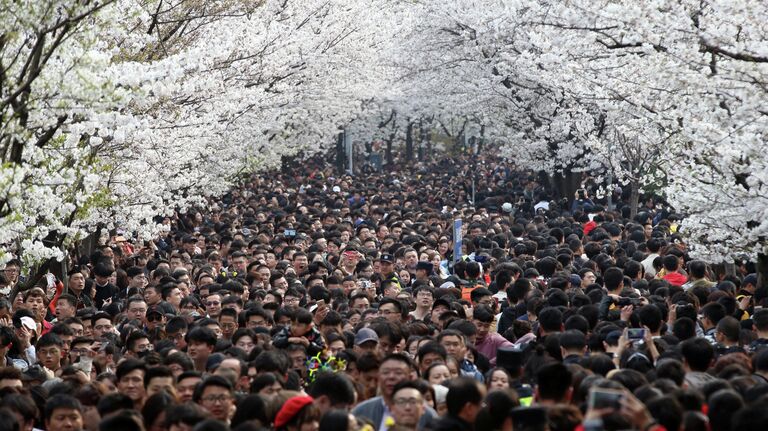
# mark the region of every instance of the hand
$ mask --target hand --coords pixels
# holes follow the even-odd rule
[[[17,330],[17,336],[19,339],[24,349],[28,348],[31,344],[30,342],[31,338],[31,334],[29,330],[29,329],[22,325],[22,327],[18,329]]]
[[[621,407],[619,411],[620,415],[629,421],[633,425],[635,429],[643,429],[651,423],[653,422],[653,418],[643,403],[640,401],[627,390],[620,401]]]
[[[621,320],[625,322],[629,320],[632,314],[634,309],[634,305],[628,305],[621,308],[620,317]]]
[[[745,296],[738,302],[738,306],[740,310],[745,310],[748,308],[752,298],[751,296]]]
[[[676,314],[677,304],[672,304],[669,309],[668,316],[668,323],[673,323],[676,319]]]
[[[0,326],[8,327],[12,327],[12,320],[9,316],[5,316],[7,317],[0,318]]]

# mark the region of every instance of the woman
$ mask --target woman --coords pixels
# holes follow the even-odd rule
[[[287,400],[282,406],[275,417],[274,424],[275,431],[319,431],[319,422],[321,415],[318,409],[314,406],[312,397],[308,396],[296,396]]]
[[[11,328],[3,325],[0,329],[0,367],[13,366],[24,372],[29,366],[29,362],[27,359],[27,355],[21,347],[22,343]]]
[[[338,354],[346,349],[345,341],[343,337],[335,332],[330,332],[327,337],[327,341],[328,351],[330,355],[334,357],[338,357]]]
[[[503,368],[493,368],[486,374],[485,379],[486,386],[487,386],[489,391],[496,389],[510,389],[510,383],[512,379],[509,373]]]
[[[432,385],[443,384],[446,380],[450,380],[452,378],[450,368],[445,364],[441,363],[437,363],[431,365],[425,372],[424,378]]]
[[[337,409],[328,411],[322,418],[319,424],[319,431],[358,431],[358,423],[354,416],[344,410]]]

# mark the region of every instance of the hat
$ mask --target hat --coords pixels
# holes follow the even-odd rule
[[[395,259],[393,255],[389,254],[383,254],[379,257],[379,261],[381,262],[394,263],[395,261]]]
[[[360,345],[366,342],[371,341],[376,341],[378,344],[378,337],[375,331],[369,328],[362,328],[356,333],[354,340],[354,345]]]
[[[516,347],[502,347],[497,350],[496,363],[497,367],[503,368],[512,374],[517,375],[520,368],[524,365],[523,360],[524,354],[522,350]]]
[[[24,328],[25,327],[31,331],[35,332],[37,331],[37,327],[35,322],[34,319],[28,316],[23,316],[20,318],[21,324]]]
[[[313,398],[310,396],[296,396],[287,400],[280,409],[277,414],[274,421],[274,428],[278,429],[283,427],[291,421],[304,407],[313,402]]]
[[[432,263],[427,261],[418,261],[416,265],[416,270],[425,270],[429,276],[431,274],[434,267]]]
[[[456,284],[450,281],[446,281],[446,282],[440,285],[439,288],[443,289],[454,288],[456,287]]]
[[[512,203],[506,202],[501,207],[503,211],[507,213],[511,213],[513,209]]]
[[[435,300],[432,305],[433,310],[436,306],[442,305],[449,309],[450,311],[451,305],[450,301],[445,298],[441,297],[436,299]]]
[[[752,284],[753,286],[757,285],[757,275],[753,273],[748,275],[747,275],[743,280],[741,285],[744,286],[748,284]]]
[[[225,358],[225,356],[221,353],[212,353],[207,359],[206,364],[206,370],[210,371],[211,370],[221,364]]]
[[[570,283],[572,287],[578,287],[580,286],[582,282],[581,277],[577,274],[571,274],[570,277]]]
[[[47,373],[43,369],[40,365],[33,365],[26,369],[22,374],[22,381],[27,382],[34,381],[45,382],[49,377]]]
[[[333,185],[332,190],[335,193],[339,193],[341,192],[341,188],[338,186],[334,186]]]

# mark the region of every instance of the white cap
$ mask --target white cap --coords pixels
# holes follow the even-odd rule
[[[35,322],[31,317],[27,316],[22,316],[20,320],[21,320],[22,327],[23,326],[27,328],[31,331],[35,331],[36,333],[37,327],[37,326]]]
[[[341,188],[338,186],[333,186],[332,191],[335,193],[339,193],[341,192]]]

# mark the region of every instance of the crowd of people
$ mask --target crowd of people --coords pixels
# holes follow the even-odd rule
[[[72,255],[65,281],[50,274],[31,284],[19,259],[8,261],[0,277],[0,430],[337,431],[511,431],[634,430],[651,431],[732,431],[768,427],[768,315],[766,286],[759,285],[752,263],[745,261],[729,269],[690,258],[678,229],[683,221],[649,197],[633,219],[620,190],[614,196],[615,207],[593,197],[597,185],[587,179],[573,197],[558,200],[545,180],[491,155],[464,155],[402,169],[338,176],[320,159],[291,164],[281,171],[259,176],[204,207],[160,220],[168,229],[153,241],[139,241],[128,232],[116,231],[87,255]]]

